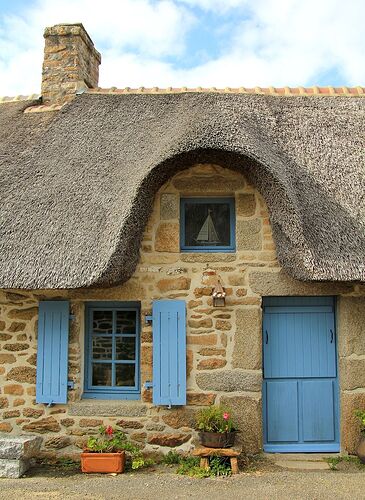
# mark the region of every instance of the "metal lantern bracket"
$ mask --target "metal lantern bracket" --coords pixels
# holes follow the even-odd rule
[[[226,293],[219,280],[218,282],[214,288],[212,293],[213,301],[213,307],[224,307],[225,305],[225,301]]]

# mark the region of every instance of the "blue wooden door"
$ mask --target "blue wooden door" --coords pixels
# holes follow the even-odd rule
[[[330,297],[274,297],[264,299],[263,344],[264,368],[263,398],[264,438],[264,450],[268,452],[335,452],[340,450],[339,438],[338,386],[335,325],[334,320],[334,299]]]

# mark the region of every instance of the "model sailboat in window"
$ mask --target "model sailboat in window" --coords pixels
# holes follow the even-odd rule
[[[212,211],[208,209],[208,215],[201,228],[196,239],[197,242],[202,245],[208,245],[219,244],[220,240],[216,230],[214,224],[213,220],[211,216]]]

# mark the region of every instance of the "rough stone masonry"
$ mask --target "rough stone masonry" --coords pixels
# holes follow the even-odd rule
[[[5,290],[0,292],[0,396],[1,416],[0,431],[15,436],[25,433],[43,437],[42,455],[53,456],[61,455],[77,457],[88,435],[96,433],[101,424],[110,424],[123,430],[148,453],[165,452],[172,447],[189,451],[198,438],[193,426],[196,413],[200,408],[215,402],[227,404],[235,413],[241,432],[238,437],[246,453],[255,453],[262,449],[262,406],[261,402],[262,360],[261,345],[262,295],[338,295],[338,330],[340,367],[342,448],[352,453],[357,443],[358,429],[353,410],[365,405],[364,376],[365,343],[362,329],[365,322],[365,289],[359,284],[308,283],[296,281],[285,274],[278,263],[266,205],[260,194],[241,174],[216,165],[198,164],[175,175],[159,189],[141,244],[139,264],[132,278],[121,286],[105,289],[46,290],[34,291]],[[150,313],[152,300],[159,298],[180,298],[187,302],[187,407],[170,409],[153,406],[150,389],[142,389],[141,401],[98,401],[82,400],[84,360],[84,303],[92,300],[141,301],[141,385],[152,378],[152,329],[142,321],[145,314]],[[69,378],[74,381],[75,388],[69,391],[69,404],[50,407],[35,403],[35,390],[38,300],[64,298],[70,299],[73,316],[69,341]],[[181,253],[180,248],[180,196],[233,196],[236,204],[236,236],[237,248],[235,253]],[[214,308],[212,304],[212,290],[219,278],[227,293],[225,308]]]
[[[98,86],[99,70],[99,66],[101,62],[101,54],[96,50],[92,41],[81,24],[74,24],[70,25],[64,24],[51,27],[45,29],[44,35],[45,41],[44,58],[42,72],[42,102],[45,104],[62,104],[73,99],[77,91],[87,88],[92,88]]]

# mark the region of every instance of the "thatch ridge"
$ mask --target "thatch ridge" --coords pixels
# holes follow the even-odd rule
[[[185,93],[212,93],[235,94],[259,94],[275,96],[291,96],[295,97],[300,96],[328,96],[365,97],[365,88],[360,86],[354,87],[335,87],[331,86],[321,87],[317,86],[307,87],[260,87],[256,86],[251,88],[244,87],[234,88],[229,87],[223,88],[218,88],[214,87],[208,88],[198,87],[194,88],[182,87],[177,88],[173,87],[162,88],[156,87],[148,88],[144,87],[136,88],[118,88],[114,87],[108,88],[96,88],[84,90],[88,93],[97,94],[152,94]]]
[[[239,94],[148,94],[106,95],[89,93],[81,95],[58,112],[46,113],[23,113],[19,102],[4,104],[0,109],[0,130],[6,127],[10,132],[0,136],[1,150],[5,153],[0,160],[2,198],[5,202],[0,238],[0,288],[70,288],[114,285],[129,279],[138,261],[139,244],[155,194],[161,185],[176,172],[195,163],[213,162],[242,172],[256,185],[267,201],[280,262],[293,277],[305,280],[365,281],[364,122],[364,100],[360,98],[306,96],[293,98]],[[24,131],[32,136],[22,143]],[[11,109],[10,115],[2,112],[5,107]]]

